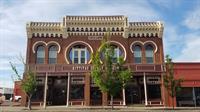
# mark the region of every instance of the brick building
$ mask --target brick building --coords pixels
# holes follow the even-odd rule
[[[166,102],[168,102],[167,106],[172,106],[172,102],[174,101],[175,106],[190,106],[199,107],[200,105],[200,63],[188,62],[178,62],[174,63],[174,78],[177,79],[183,79],[183,82],[181,84],[181,90],[178,94],[177,92],[177,97],[173,99],[171,98],[166,94],[166,98],[167,98]]]
[[[164,65],[163,42],[163,31],[164,27],[162,22],[158,21],[154,22],[129,22],[127,17],[123,16],[65,16],[61,22],[30,22],[26,24],[27,30],[27,69],[30,69],[36,72],[38,85],[36,94],[33,97],[33,102],[41,102],[44,106],[49,105],[110,105],[110,98],[107,93],[102,93],[94,84],[90,76],[91,64],[91,54],[97,51],[105,34],[110,30],[111,39],[110,43],[115,47],[115,57],[123,56],[126,63],[125,65],[134,71],[134,77],[125,89],[125,94],[121,93],[116,97],[114,99],[114,104],[117,105],[142,104],[146,105],[165,105],[165,100],[163,82]],[[22,103],[26,104],[26,97],[22,96]]]

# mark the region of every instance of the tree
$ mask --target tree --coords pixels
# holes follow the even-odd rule
[[[123,58],[121,57],[118,58],[116,64],[114,61],[114,47],[110,44],[109,40],[110,36],[107,34],[104,40],[103,40],[99,49],[101,50],[97,51],[96,52],[96,53],[92,55],[92,62],[93,68],[91,72],[91,74],[95,84],[99,87],[102,92],[107,92],[111,97],[111,103],[113,109],[113,97],[118,93],[124,88],[125,88],[126,84],[132,76],[132,72],[130,70],[123,66],[124,62]]]
[[[172,59],[168,56],[170,55],[166,55],[166,73],[167,73],[164,77],[164,85],[168,92],[168,93],[172,98],[173,99],[175,98],[177,93],[181,90],[181,82],[184,81],[180,78],[181,79],[175,79],[174,76],[173,64]],[[173,110],[174,108],[174,100],[173,102]]]
[[[26,72],[25,73],[24,78],[22,78],[17,69],[15,65],[11,62],[10,63],[11,67],[14,73],[15,73],[15,77],[17,77],[17,80],[21,81],[21,87],[22,89],[25,93],[28,98],[28,109],[31,110],[31,100],[32,96],[36,90],[37,84],[36,80],[35,73],[30,70],[29,70]],[[25,62],[23,61],[24,66],[25,66]]]

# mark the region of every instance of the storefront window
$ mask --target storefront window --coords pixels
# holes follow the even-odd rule
[[[84,85],[82,84],[73,84],[75,85],[71,85],[70,92],[70,99],[75,100],[85,99],[84,98]]]

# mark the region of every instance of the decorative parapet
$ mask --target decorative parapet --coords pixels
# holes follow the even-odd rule
[[[157,37],[162,38],[164,26],[162,22],[159,21],[155,22],[128,22],[128,18],[120,15],[121,16],[67,16],[63,17],[63,22],[33,22],[27,23],[26,28],[27,26],[27,32],[28,38],[37,37],[61,37],[66,38],[69,36],[103,36],[109,31],[111,35],[119,35],[125,37],[123,38],[136,37]]]
[[[92,26],[111,27],[124,27],[124,24],[125,26],[127,21],[127,17],[123,16],[65,16],[63,19],[63,26],[69,27],[80,26],[80,27],[82,26],[86,27],[87,26],[94,27]]]
[[[30,22],[26,24],[26,26],[28,38],[37,37],[35,36],[40,37],[58,37],[62,36],[62,24],[59,22]]]
[[[128,37],[157,37],[162,38],[164,26],[162,22],[158,21],[156,22],[131,22],[130,21],[128,30],[127,34],[128,32]]]

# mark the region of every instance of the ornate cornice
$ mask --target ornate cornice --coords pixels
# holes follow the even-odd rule
[[[155,22],[130,22],[129,25],[127,33],[128,33],[128,37],[157,37],[162,38],[164,26],[162,22],[161,21],[157,21]]]
[[[154,22],[128,22],[128,20],[126,16],[118,15],[120,16],[67,16],[63,17],[63,21],[61,22],[30,22],[26,24],[27,30],[28,38],[31,38],[35,36],[38,37],[57,37],[66,38],[69,36],[73,35],[78,36],[82,35],[93,36],[101,36],[105,35],[105,33],[109,31],[112,35],[120,35],[124,37],[124,38],[135,37],[158,37],[162,39],[164,26],[162,22],[158,21]]]

